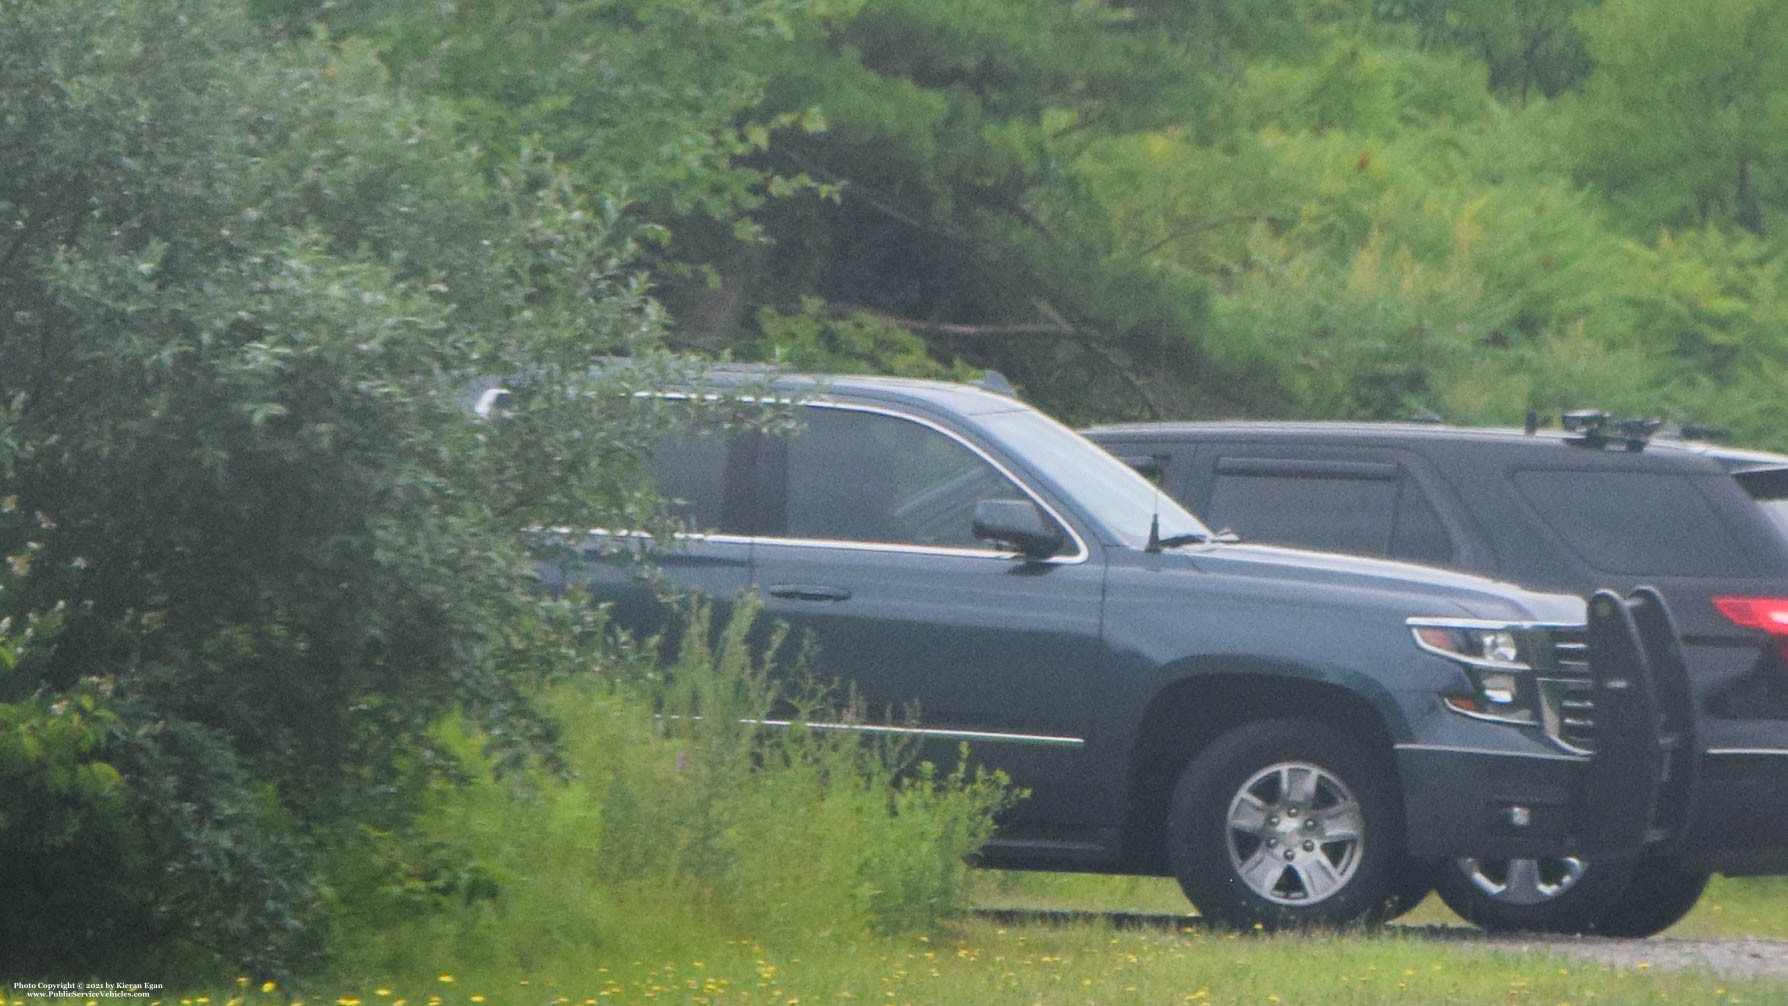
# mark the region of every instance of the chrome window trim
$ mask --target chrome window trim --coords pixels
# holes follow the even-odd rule
[[[887,735],[911,736],[949,740],[974,741],[1083,749],[1086,743],[1085,738],[1057,735],[1010,733],[993,731],[943,728],[906,727],[878,724],[819,722],[808,721],[801,724],[805,729]],[[793,726],[795,721],[766,719],[747,719],[740,722],[752,725],[785,728]]]
[[[643,530],[615,530],[603,528],[593,528],[580,532],[566,526],[556,526],[548,528],[528,528],[529,533],[547,533],[568,539],[577,538],[584,539],[596,537],[618,540],[640,540],[651,542],[659,540],[658,536]],[[679,531],[672,533],[671,539],[681,542],[708,542],[722,544],[751,545],[756,539],[747,535]]]
[[[959,546],[945,546],[861,541],[844,539],[820,539],[762,536],[751,539],[754,544],[814,548],[836,548],[875,552],[995,559],[1008,561],[1023,558],[1022,553],[989,549],[977,549]],[[1033,561],[1041,563],[1062,565],[1084,563],[1088,557],[1083,548],[1080,553],[1070,556],[1055,556]]]
[[[1030,561],[1047,564],[1070,565],[1086,563],[1092,554],[1077,529],[1007,466],[958,433],[930,419],[893,408],[848,401],[826,400],[820,397],[771,399],[743,395],[740,400],[798,407],[828,408],[881,415],[922,425],[956,441],[1001,474],[1061,527],[1075,545],[1073,553]],[[726,544],[779,544],[800,547],[844,548],[864,551],[905,553],[919,555],[978,557],[1009,561],[1023,558],[1022,553],[1006,550],[891,542],[822,539],[767,535],[710,534],[698,532],[675,532],[674,540]],[[635,391],[635,398],[693,399],[699,397],[714,401],[724,396],[709,393],[698,396],[689,392]],[[653,539],[654,535],[641,531],[619,531],[597,528],[582,533],[583,537],[636,538]],[[568,537],[579,534],[565,525],[546,530]]]
[[[1072,524],[1007,467],[978,446],[947,427],[924,417],[890,408],[853,402],[825,401],[810,398],[797,403],[797,407],[827,408],[880,415],[925,426],[957,442],[996,470],[1061,527],[1076,547],[1072,553],[1031,561],[1048,564],[1068,565],[1085,563],[1092,555],[1084,540]],[[1005,550],[907,543],[820,539],[770,535],[752,536],[754,542],[802,547],[846,548],[866,551],[991,558],[1009,560],[1023,558],[1022,553]]]

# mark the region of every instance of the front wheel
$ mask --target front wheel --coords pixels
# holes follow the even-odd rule
[[[1281,719],[1250,723],[1217,738],[1187,765],[1172,794],[1166,832],[1170,862],[1183,890],[1204,916],[1222,925],[1273,929],[1340,926],[1381,921],[1396,891],[1395,866],[1404,861],[1401,814],[1389,771],[1341,731],[1313,720]]]

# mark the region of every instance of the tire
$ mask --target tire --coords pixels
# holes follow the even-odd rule
[[[1494,861],[1458,860],[1443,866],[1434,879],[1441,897],[1455,913],[1486,930],[1635,937],[1651,936],[1673,924],[1693,909],[1711,874],[1701,861],[1681,856],[1655,855],[1628,859],[1588,862],[1572,859]]]
[[[1640,857],[1634,864],[1629,885],[1614,905],[1598,917],[1593,932],[1604,936],[1638,938],[1650,936],[1669,928],[1691,911],[1708,885],[1711,873],[1706,863],[1693,857],[1673,856]]]
[[[1217,924],[1236,928],[1291,929],[1377,923],[1385,917],[1399,888],[1397,866],[1405,862],[1400,806],[1390,771],[1345,734],[1325,724],[1298,718],[1252,722],[1218,737],[1188,763],[1173,791],[1165,827],[1169,860],[1181,887],[1202,915]]]
[[[1383,921],[1391,921],[1402,917],[1421,905],[1434,890],[1434,867],[1430,861],[1408,860],[1396,873],[1397,879],[1393,881],[1392,891],[1386,901]]]
[[[1610,909],[1631,878],[1627,862],[1615,860],[1590,863],[1574,858],[1500,860],[1457,859],[1441,865],[1434,878],[1436,889],[1447,906],[1465,920],[1491,932],[1524,932],[1570,934],[1589,932],[1600,915]]]

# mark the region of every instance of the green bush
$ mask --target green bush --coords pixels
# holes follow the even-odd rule
[[[238,1],[32,0],[0,5],[0,489],[39,525],[3,531],[0,555],[20,556],[0,617],[64,609],[59,633],[32,646],[0,682],[9,740],[4,792],[75,815],[84,838],[62,841],[70,825],[42,813],[0,834],[0,974],[293,973],[323,942],[319,864],[342,854],[415,858],[377,835],[400,835],[428,786],[455,768],[431,730],[451,712],[482,729],[508,764],[552,756],[554,727],[529,701],[540,654],[584,645],[548,630],[575,629],[575,615],[533,593],[529,525],[657,527],[637,456],[671,414],[617,407],[664,365],[661,314],[628,264],[639,258],[626,197],[578,184],[541,155],[494,158],[466,143],[454,110],[402,88],[366,42],[267,38]],[[543,407],[508,421],[475,419],[465,405],[467,382],[480,375],[529,373]],[[592,378],[588,362],[604,352],[636,357],[636,370]]]
[[[335,889],[343,917],[339,969],[350,976],[431,974],[449,960],[460,975],[593,974],[602,964],[690,952],[730,939],[786,948],[865,935],[926,929],[963,907],[966,858],[991,834],[993,814],[1015,799],[1001,776],[968,767],[967,755],[950,771],[908,763],[909,750],[805,725],[838,717],[829,694],[797,673],[772,675],[752,655],[753,608],[746,604],[709,641],[706,613],[693,615],[674,663],[660,672],[638,654],[626,673],[576,676],[553,686],[543,703],[565,723],[566,777],[535,772],[521,779],[481,773],[462,787],[438,789],[412,848],[436,851],[434,865],[419,863],[405,886],[363,872]],[[477,752],[484,738],[459,721],[442,735],[470,766],[489,767]],[[794,718],[787,729],[759,725],[786,712]]]

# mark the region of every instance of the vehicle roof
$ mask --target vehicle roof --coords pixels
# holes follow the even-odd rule
[[[704,375],[714,385],[741,384],[770,378],[769,386],[775,390],[820,399],[834,396],[928,405],[958,414],[977,415],[1026,409],[1026,405],[1011,396],[974,385],[926,379],[864,375],[826,374],[773,374],[759,367],[723,365],[706,371]]]
[[[1502,427],[1469,427],[1427,423],[1351,421],[1200,420],[1103,425],[1084,431],[1096,438],[1105,436],[1168,441],[1189,436],[1205,439],[1244,436],[1379,444],[1472,443],[1510,447],[1526,444],[1566,447],[1581,434],[1557,429],[1542,429],[1530,434],[1521,429]],[[1688,456],[1707,458],[1732,471],[1788,467],[1788,455],[1743,449],[1664,435],[1651,437],[1641,453],[1655,457]],[[1615,437],[1604,450],[1627,453],[1625,446]]]

